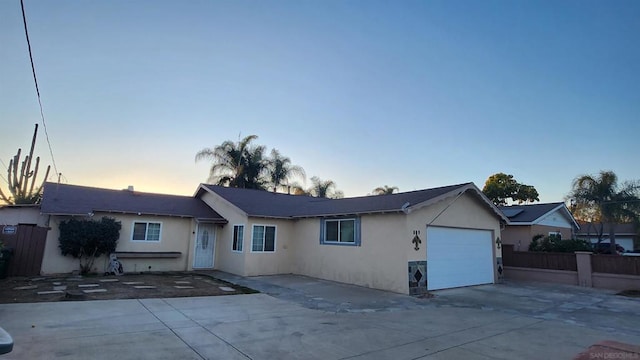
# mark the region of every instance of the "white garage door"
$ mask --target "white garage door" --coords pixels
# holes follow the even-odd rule
[[[429,290],[433,290],[490,283],[494,283],[492,231],[437,227],[427,227],[427,286]]]

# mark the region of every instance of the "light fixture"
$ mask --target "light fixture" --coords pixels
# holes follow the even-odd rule
[[[502,248],[501,247],[502,242],[501,241],[500,237],[497,237],[496,240],[496,244],[498,249]]]

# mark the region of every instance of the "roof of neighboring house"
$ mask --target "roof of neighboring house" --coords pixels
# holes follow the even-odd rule
[[[616,235],[633,235],[637,234],[638,230],[637,226],[632,223],[614,223],[614,231]],[[595,223],[589,222],[579,221],[580,227],[580,231],[577,232],[577,235],[586,235],[590,234],[593,235],[597,234],[600,230],[601,223]],[[610,229],[611,223],[603,223],[603,235],[608,235]]]
[[[302,195],[291,195],[266,191],[225,187],[214,185],[202,184],[195,196],[205,190],[215,193],[244,212],[249,216],[284,218],[295,218],[325,216],[334,216],[373,213],[404,212],[408,213],[414,209],[431,204],[444,198],[461,194],[470,191],[492,207],[497,216],[507,222],[506,218],[481,192],[473,183],[466,183],[456,185],[385,195],[377,195],[337,199],[320,198]]]
[[[147,193],[128,190],[116,190],[54,183],[45,183],[41,205],[41,212],[45,214],[60,215],[85,215],[97,212],[125,213],[196,218],[202,221],[208,221],[220,223],[227,223],[225,219],[198,198],[186,196]]]
[[[534,224],[545,216],[555,211],[559,211],[565,215],[574,225],[576,229],[581,228],[567,208],[564,202],[556,202],[554,203],[545,203],[521,205],[504,206],[498,207],[509,219],[510,225],[530,225]]]

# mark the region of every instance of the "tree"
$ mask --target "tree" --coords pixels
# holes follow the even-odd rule
[[[91,271],[96,258],[103,254],[111,253],[115,251],[121,228],[121,223],[114,220],[113,218],[103,217],[100,221],[90,220],[79,220],[72,218],[60,223],[59,228],[60,233],[59,238],[59,247],[63,256],[70,255],[79,260],[81,273],[85,274]]]
[[[304,179],[306,175],[302,167],[291,164],[291,160],[288,157],[281,155],[277,149],[272,149],[270,158],[267,161],[267,171],[269,180],[274,192],[278,191],[278,188],[285,187],[288,185],[292,185],[290,182],[293,177],[300,177]]]
[[[236,143],[231,141],[226,141],[219,145],[213,148],[206,148],[200,151],[196,155],[196,161],[204,159],[214,161],[210,171],[209,181],[219,185],[242,188],[261,189],[265,188],[266,181],[264,177],[268,163],[264,156],[266,149],[264,146],[256,146],[252,145],[252,141],[258,138],[256,135],[249,135]]]
[[[375,188],[373,191],[373,194],[376,195],[388,195],[398,191],[399,190],[398,187],[392,186],[394,187],[390,187],[386,185],[383,185],[385,186]]]
[[[637,222],[640,216],[640,182],[626,182],[619,185],[617,175],[611,171],[602,171],[597,175],[580,175],[573,181],[572,190],[569,196],[574,201],[576,206],[584,209],[591,208],[590,212],[600,223],[601,229],[605,223],[609,224],[609,233],[610,247],[612,250],[616,248],[615,235],[615,223],[620,222]]]
[[[316,176],[311,178],[312,184],[311,188],[306,192],[313,196],[323,198],[340,198],[344,197],[343,191],[336,190],[336,184],[331,180],[322,180]]]
[[[40,163],[40,157],[36,157],[36,161],[33,170],[31,169],[37,134],[38,126],[36,123],[29,155],[20,163],[21,149],[18,149],[17,154],[10,160],[7,171],[7,176],[8,190],[11,195],[5,194],[0,188],[0,200],[8,204],[36,204],[40,203],[42,196],[42,190],[44,183],[49,176],[50,166],[47,167],[44,178],[38,187],[35,187]]]
[[[539,195],[536,189],[532,186],[519,183],[514,179],[513,175],[509,175],[502,173],[496,173],[488,178],[482,190],[485,195],[497,206],[507,205],[507,200],[510,199],[514,202],[518,203],[539,201]]]

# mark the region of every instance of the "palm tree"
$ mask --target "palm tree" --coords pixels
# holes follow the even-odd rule
[[[570,197],[574,199],[577,207],[589,207],[593,209],[592,213],[599,215],[600,224],[609,223],[609,235],[611,252],[614,252],[616,247],[614,226],[616,222],[637,221],[640,216],[640,183],[626,182],[619,186],[617,175],[611,171],[601,171],[598,176],[586,175],[582,175],[576,178],[573,183],[573,187]]]
[[[377,188],[373,190],[373,194],[376,195],[387,195],[392,194],[397,191],[399,191],[398,187],[392,186],[394,187],[390,187],[386,185],[382,186],[384,187],[377,187]]]
[[[322,180],[316,176],[311,178],[312,186],[307,192],[313,196],[323,198],[341,198],[345,195],[340,191],[335,189],[336,185],[332,180]]]
[[[281,187],[285,187],[290,184],[291,178],[296,176],[301,177],[304,181],[305,175],[306,177],[303,167],[292,165],[290,158],[282,155],[280,153],[277,149],[272,149],[270,158],[268,161],[268,166],[267,168],[270,185],[273,186],[273,191],[276,192]]]
[[[196,161],[204,159],[211,160],[213,164],[210,170],[209,181],[218,185],[243,188],[264,189],[265,181],[263,178],[267,164],[264,156],[265,146],[254,146],[250,143],[259,137],[255,135],[249,135],[236,143],[228,140],[213,148],[205,148],[198,152],[195,157]]]

